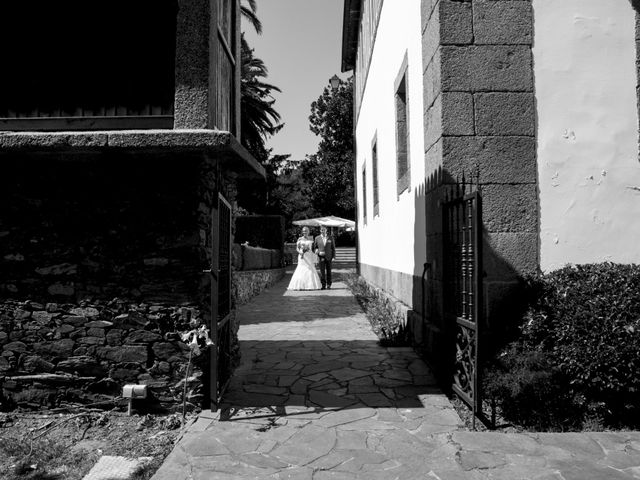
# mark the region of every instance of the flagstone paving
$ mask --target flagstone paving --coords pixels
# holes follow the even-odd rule
[[[154,480],[218,479],[294,479],[313,480],[336,479],[484,479],[640,479],[640,433],[536,434],[513,434],[465,431],[457,413],[437,386],[430,370],[410,348],[382,348],[379,344],[358,304],[342,282],[334,283],[335,288],[327,291],[286,292],[287,278],[239,309],[242,360],[232,379],[218,414],[202,413],[154,476]]]

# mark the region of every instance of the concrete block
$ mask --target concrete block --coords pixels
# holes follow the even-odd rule
[[[152,457],[140,457],[136,459],[132,459],[120,456],[102,456],[89,472],[84,478],[86,480],[126,480],[134,477],[137,472],[141,471],[143,466],[151,462]]]
[[[437,172],[442,166],[442,138],[425,151],[425,171],[427,176],[435,176]]]
[[[472,135],[475,133],[474,118],[473,96],[469,93],[457,92],[444,92],[441,94],[442,112],[442,131],[443,135]]]
[[[430,20],[436,7],[440,0],[421,0],[421,18],[422,30],[423,32],[427,24]]]
[[[89,132],[7,132],[5,133],[0,133],[0,151],[25,150],[50,150],[87,149],[102,148],[108,146],[108,137],[105,133]]]
[[[430,209],[430,212],[427,218],[429,222],[428,227],[428,234],[426,240],[426,259],[431,265],[430,278],[441,278],[442,275],[443,247],[442,209],[438,202],[439,195],[433,203],[434,208]]]
[[[505,278],[504,280],[495,280],[489,281],[485,280],[484,285],[485,296],[484,301],[486,324],[489,329],[497,332],[504,331],[505,327],[521,320],[521,296],[520,281],[516,278],[509,279]]]
[[[448,0],[441,0],[439,7],[440,39],[441,44],[470,44],[474,42],[473,19],[473,14],[470,2],[463,2]]]
[[[446,287],[444,283],[441,279],[430,281],[429,290],[427,294],[428,310],[428,316],[432,324],[436,327],[441,328],[445,327],[444,320],[444,312],[445,306],[444,295]]]
[[[198,129],[210,127],[209,122],[209,75],[211,66],[209,60],[211,56],[209,38],[210,31],[209,24],[211,3],[204,0],[179,0],[176,30],[176,49],[174,113],[174,129]]]
[[[174,116],[174,129],[204,129],[208,128],[209,120],[208,109],[209,95],[207,90],[203,88],[191,88],[181,85],[177,85],[175,89],[175,94],[174,101],[176,106]]]
[[[529,184],[503,185],[490,184],[482,186],[483,214],[483,222],[486,232],[501,232],[538,233],[538,203],[537,186]]]
[[[484,46],[444,46],[440,48],[442,91],[466,91],[475,92],[498,91],[533,91],[533,66],[531,49],[527,46],[505,46],[488,45]]]
[[[436,52],[440,47],[440,30],[439,9],[436,9],[431,18],[427,23],[422,31],[422,52],[423,66],[427,66],[431,61]]]
[[[480,135],[516,135],[535,136],[535,99],[533,93],[483,93],[474,95],[476,132]]]
[[[484,44],[520,44],[531,45],[533,37],[533,13],[531,3],[527,1],[510,1],[478,0],[473,3],[473,19],[474,41],[475,45]]]
[[[478,172],[480,183],[536,183],[537,179],[536,146],[535,138],[531,137],[443,137],[443,145],[442,162],[446,169],[454,175],[460,175],[464,172]]]
[[[442,90],[441,69],[441,51],[438,49],[427,66],[423,76],[423,100],[425,109],[433,104],[433,103],[440,94]]]
[[[539,237],[537,233],[488,233],[484,239],[484,248],[483,257],[487,281],[496,279],[500,280],[511,279],[524,274],[536,272],[538,268]]]
[[[443,133],[442,124],[442,97],[438,96],[431,106],[426,111],[424,117],[424,141],[425,149],[428,149],[441,138]]]

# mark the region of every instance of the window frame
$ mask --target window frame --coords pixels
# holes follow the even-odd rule
[[[362,204],[363,220],[363,225],[367,226],[367,189],[366,182],[367,178],[366,173],[366,161],[362,167],[362,190],[363,200]]]
[[[88,85],[85,90],[93,89],[97,92],[87,99],[72,89],[57,91],[53,97],[52,92],[56,88],[56,84],[42,93],[34,92],[35,97],[42,95],[34,104],[11,103],[2,101],[0,105],[0,130],[13,131],[59,131],[92,130],[155,129],[173,128],[175,99],[175,64],[177,17],[178,7],[176,1],[168,0],[162,6],[161,15],[156,18],[160,27],[156,30],[166,39],[162,47],[168,47],[167,53],[153,53],[157,58],[164,60],[161,78],[155,79],[160,86],[154,96],[147,99],[153,101],[139,103],[126,96],[127,88],[141,89],[154,79],[142,77],[136,82],[120,87],[116,95],[102,93],[110,85],[97,81]],[[93,60],[87,73],[88,78],[100,71],[98,67],[109,68],[108,72],[112,75],[127,75],[126,64],[116,61],[103,65],[97,60]],[[26,51],[38,43],[40,37],[32,35],[28,44],[15,46]],[[95,38],[84,39],[85,43],[95,40],[104,54],[105,43],[97,32]],[[73,38],[73,32],[68,32],[60,39],[60,49]],[[87,47],[83,46],[74,51],[72,56],[84,54]],[[135,13],[143,21],[144,8],[140,7]],[[60,75],[54,71],[45,71],[43,77]],[[142,48],[146,44],[142,41],[138,44],[132,44],[132,48]],[[110,26],[105,19],[99,28],[106,29]],[[129,35],[136,40],[134,29],[128,29]],[[76,71],[71,69],[66,72],[71,75]],[[81,70],[81,66],[74,66],[77,71]],[[47,33],[40,33],[44,38]]]
[[[394,83],[394,101],[396,153],[396,186],[398,199],[403,192],[410,191],[411,181],[410,128],[410,113],[409,100],[410,102],[408,79],[408,54],[405,52],[404,58]]]
[[[377,131],[373,137],[371,146],[372,164],[373,197],[373,217],[380,216],[380,207],[379,184],[379,173],[378,162],[377,139]]]

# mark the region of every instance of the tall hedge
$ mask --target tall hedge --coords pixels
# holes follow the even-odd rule
[[[487,394],[494,396],[508,413],[517,404],[519,412],[511,412],[526,424],[527,415],[540,424],[546,419],[561,428],[583,424],[591,417],[596,417],[605,425],[634,426],[640,424],[640,265],[602,263],[566,267],[550,273],[527,279],[529,307],[523,319],[520,337],[505,349],[495,362],[486,382]],[[556,418],[552,418],[553,412],[549,410],[549,402],[562,405],[561,412],[556,412]]]
[[[284,245],[284,217],[277,215],[247,215],[245,216],[237,216],[235,220],[235,228],[234,242],[241,244],[247,242],[254,247],[260,247],[268,249],[273,249],[282,250]]]

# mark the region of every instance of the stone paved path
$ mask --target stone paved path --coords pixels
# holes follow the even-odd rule
[[[431,372],[411,349],[380,347],[356,301],[340,281],[330,291],[286,292],[287,278],[240,309],[242,361],[226,393],[219,417],[203,413],[156,473],[153,480],[212,479],[292,479],[314,480],[337,479],[442,479],[536,479],[540,480],[607,479],[640,479],[640,436],[639,432],[576,434],[519,434],[465,432],[460,420],[446,397],[437,388]]]

